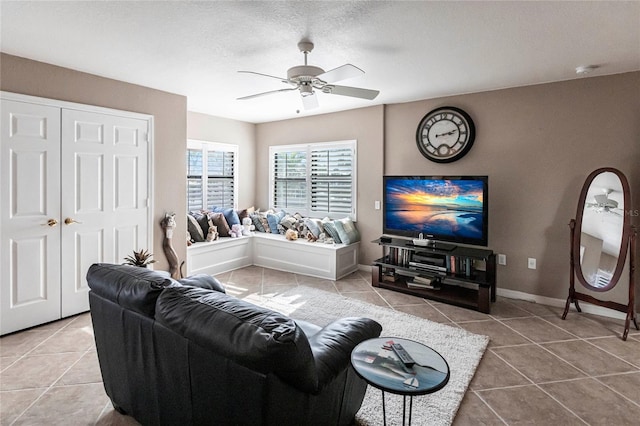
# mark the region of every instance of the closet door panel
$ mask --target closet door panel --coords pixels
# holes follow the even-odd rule
[[[65,220],[62,231],[62,252],[70,258],[63,260],[62,275],[62,315],[66,316],[88,310],[88,288],[85,277],[88,267],[95,262],[123,263],[124,257],[141,248],[147,248],[148,195],[147,186],[148,121],[106,114],[62,109],[62,130],[64,137],[62,153],[62,185],[65,189],[62,199],[62,215]]]
[[[31,103],[2,100],[1,109],[0,162],[0,335],[60,318],[60,237],[60,108],[37,105]]]

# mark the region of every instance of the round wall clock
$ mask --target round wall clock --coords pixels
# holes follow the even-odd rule
[[[418,126],[416,136],[417,145],[421,153],[429,160],[440,163],[446,163],[455,161],[463,157],[472,147],[475,137],[475,126],[470,116],[461,109],[453,107],[442,107],[433,110],[423,117]]]

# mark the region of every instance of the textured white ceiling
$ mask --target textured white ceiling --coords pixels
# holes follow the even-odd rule
[[[251,122],[262,122],[388,103],[394,103],[577,78],[574,67],[591,63],[600,66],[591,76],[640,70],[640,1],[601,1],[501,2],[363,1],[257,1],[233,2],[211,1],[194,2],[172,1],[0,2],[0,49],[7,53],[187,96],[189,110]],[[328,70],[349,62],[366,71],[366,75],[339,84],[381,90],[374,102],[319,93],[320,108],[304,112],[298,92],[288,92],[239,102],[236,97],[287,87],[277,80],[236,73],[241,69],[285,77],[287,68],[304,62],[296,44],[305,37],[316,44],[308,62]]]

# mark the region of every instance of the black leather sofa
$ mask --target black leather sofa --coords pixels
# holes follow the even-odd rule
[[[106,392],[116,409],[133,417],[144,425],[346,425],[351,423],[364,398],[366,383],[357,376],[350,365],[350,352],[360,341],[379,336],[382,326],[367,318],[342,318],[323,328],[291,318],[225,294],[223,286],[212,277],[204,275],[187,278],[178,282],[154,271],[125,265],[95,264],[88,270],[89,299],[98,357]]]

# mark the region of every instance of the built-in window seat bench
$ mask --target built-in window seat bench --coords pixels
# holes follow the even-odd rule
[[[211,242],[199,242],[187,247],[187,275],[202,273],[214,275],[253,265],[299,274],[332,280],[336,280],[358,270],[358,258],[359,242],[348,244],[326,244],[319,242],[311,242],[301,239],[291,241],[286,239],[284,235],[256,232],[249,236],[244,236],[236,238],[225,237]]]

